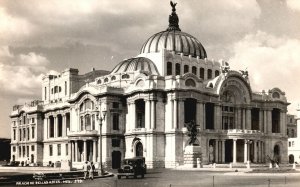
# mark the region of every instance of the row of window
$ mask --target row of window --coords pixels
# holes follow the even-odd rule
[[[35,123],[35,118],[27,118],[25,114],[24,114],[19,121],[19,125],[23,125],[31,123]],[[14,121],[12,122],[14,127],[15,126],[17,125],[17,121]]]
[[[289,141],[289,147],[294,147],[295,146],[295,142],[293,141]]]
[[[172,62],[167,62],[167,75],[173,75],[173,66]],[[175,75],[180,75],[181,73],[181,65],[180,63],[176,63],[175,66]],[[199,77],[202,79],[206,78],[205,77],[205,69],[201,67],[200,69],[199,67]],[[212,79],[213,77],[213,70],[211,69],[207,69],[207,79]],[[198,70],[196,66],[192,66],[191,73],[195,74],[197,77],[198,73]],[[188,65],[184,65],[183,68],[183,72],[184,74],[189,72],[189,68],[190,69]],[[220,75],[220,71],[219,70],[215,70],[214,75],[216,77]]]
[[[61,144],[56,144],[57,146],[57,155],[55,156],[61,156]],[[53,153],[53,145],[49,145],[49,156],[54,156]],[[65,155],[67,156],[69,154],[68,151],[68,146],[70,145],[66,144],[65,145]]]
[[[296,134],[294,129],[287,129],[287,133],[288,137],[292,138],[296,137]]]
[[[31,146],[18,146],[19,152],[19,157],[29,157],[29,151],[30,153],[29,148],[30,147],[31,147],[31,150],[32,152],[35,151],[35,145],[31,145]],[[13,146],[12,149],[13,152],[16,152],[16,146]]]
[[[35,138],[35,127],[31,127],[31,137],[30,134],[30,127],[25,128],[19,129],[19,141],[21,141],[30,140],[30,136],[32,140],[33,139]],[[13,140],[16,140],[17,133],[16,129],[13,129]]]
[[[123,74],[121,77],[121,79],[128,79],[131,77],[127,74]],[[109,78],[107,77],[105,78],[104,78],[103,82],[105,83],[109,82]],[[112,81],[116,80],[116,76],[112,76],[110,79],[110,81]],[[99,78],[97,81],[97,84],[101,84],[102,82],[101,78],[100,80]]]
[[[62,90],[61,86],[53,86],[55,87],[51,88],[51,94],[59,93],[63,91]],[[44,99],[47,100],[47,87],[44,87]],[[67,81],[65,81],[64,84],[65,95],[67,95]]]

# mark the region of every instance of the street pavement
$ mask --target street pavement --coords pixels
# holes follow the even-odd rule
[[[76,184],[55,184],[49,185],[54,187],[58,186],[99,187],[224,187],[247,187],[251,186],[264,187],[300,187],[300,173],[279,173],[281,174],[267,173],[260,174],[256,173],[245,173],[240,171],[236,172],[232,171],[194,170],[182,170],[160,169],[155,169],[153,170],[148,170],[147,174],[146,174],[144,179],[138,178],[139,179],[127,178],[117,179],[116,177],[102,178],[91,180],[86,180],[84,181],[78,180]],[[46,186],[44,185],[37,185],[40,186]]]

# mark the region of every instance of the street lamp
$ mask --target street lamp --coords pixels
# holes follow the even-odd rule
[[[105,117],[107,112],[105,109],[103,110],[102,111],[102,116],[98,116],[101,115],[101,114],[98,110],[97,113],[97,119],[99,122],[99,153],[100,151],[99,155],[100,153],[99,158],[99,165],[98,169],[100,169],[100,175],[103,175],[104,171],[103,173],[102,160],[102,121],[106,120],[105,119]]]

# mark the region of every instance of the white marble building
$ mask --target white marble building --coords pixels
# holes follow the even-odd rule
[[[289,117],[289,121],[287,121],[288,129],[289,133],[288,134],[288,149],[289,163],[291,163],[291,164],[295,162],[299,164],[300,162],[300,122],[300,106],[298,106],[297,111],[297,115],[288,115]]]
[[[108,167],[118,168],[123,158],[138,156],[145,156],[148,168],[157,167],[171,168],[183,164],[183,153],[189,139],[185,125],[194,120],[198,126],[197,142],[201,147],[203,163],[215,162],[220,163],[233,163],[250,161],[256,163],[265,163],[267,156],[275,157],[285,164],[288,160],[287,150],[286,115],[288,103],[284,92],[277,88],[273,88],[266,92],[253,92],[248,77],[248,72],[231,71],[228,62],[209,60],[204,47],[195,37],[180,30],[175,9],[174,8],[169,18],[169,27],[165,30],[157,33],[146,40],[142,47],[139,55],[120,62],[111,72],[99,71],[94,70],[84,75],[79,75],[77,69],[68,69],[57,75],[48,75],[43,78],[42,91],[42,101],[35,101],[29,105],[15,106],[10,116],[12,121],[11,127],[12,135],[11,150],[12,160],[29,160],[34,163],[48,165],[49,161],[53,162],[66,160],[72,161],[73,167],[80,167],[85,160],[99,162],[101,153],[103,164]],[[103,111],[107,112],[102,123],[101,136],[97,116],[103,117]]]

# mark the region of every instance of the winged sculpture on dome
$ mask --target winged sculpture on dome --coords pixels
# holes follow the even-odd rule
[[[172,8],[172,11],[175,12],[176,10],[176,8],[175,8],[177,4],[178,3],[172,3],[174,2],[170,1],[170,4]]]

